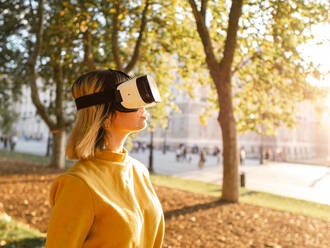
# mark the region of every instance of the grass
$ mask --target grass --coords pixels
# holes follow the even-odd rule
[[[16,152],[12,152],[7,150],[0,150],[0,157],[8,157],[22,160],[31,162],[38,163],[43,165],[47,165],[50,164],[50,157],[43,156],[25,153]],[[72,161],[66,160],[66,165],[65,163],[66,168],[68,168],[72,166],[74,162]]]
[[[0,214],[0,247],[13,248],[40,248],[44,247],[45,239],[45,234],[40,233],[39,231],[32,228],[22,223],[17,222],[13,220],[5,214]]]
[[[25,153],[13,152],[6,150],[0,150],[0,157],[7,157],[19,159],[31,162],[33,162],[41,164],[45,164],[45,165],[50,163],[50,157],[48,157],[37,155],[29,154]]]
[[[323,219],[329,221],[330,219],[330,206],[325,204],[321,204],[313,202],[286,197],[269,193],[259,191],[255,191],[243,188],[240,188],[240,195],[239,200],[241,202],[274,209],[284,211],[300,214],[311,217]],[[191,192],[199,193],[217,197],[221,197],[221,186],[211,183],[204,182],[193,180],[184,179],[175,177],[152,174],[151,179],[152,183],[159,186],[163,186],[171,188],[174,188]]]

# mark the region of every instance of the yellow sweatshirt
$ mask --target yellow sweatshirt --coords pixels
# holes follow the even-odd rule
[[[127,155],[125,148],[122,154],[109,151],[104,151],[96,153],[94,158],[87,160],[82,160],[78,162],[64,174],[58,177],[52,185],[50,192],[50,203],[52,210],[48,228],[46,243],[46,248],[113,248],[136,248],[162,247],[164,232],[164,218],[162,208],[150,181],[148,172],[144,165]]]

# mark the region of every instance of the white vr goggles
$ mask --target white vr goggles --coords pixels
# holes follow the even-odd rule
[[[121,112],[132,112],[136,111],[141,107],[149,107],[161,102],[161,98],[156,84],[153,78],[149,75],[145,75],[140,77],[134,78],[127,81],[121,83],[116,86],[112,90],[104,91],[80,97],[75,99],[77,110],[91,106],[112,102],[113,108]]]

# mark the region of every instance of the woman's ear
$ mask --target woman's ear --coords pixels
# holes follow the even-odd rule
[[[104,129],[106,129],[110,128],[111,124],[111,122],[112,116],[109,115],[104,121],[102,126],[103,126]]]

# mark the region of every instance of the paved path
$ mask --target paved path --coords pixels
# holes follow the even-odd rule
[[[246,178],[246,188],[301,199],[322,203],[330,205],[330,167],[301,164],[279,163],[272,162],[260,166],[257,160],[247,160],[245,165],[240,168],[241,172],[245,172]],[[176,162],[174,152],[168,152],[164,154],[160,151],[155,151],[154,156],[154,171],[159,174],[176,176],[179,177],[221,184],[222,180],[222,167],[221,163],[217,163],[216,157],[208,156],[205,166],[202,170],[198,169],[198,156],[193,154],[191,162],[185,161]],[[46,153],[46,142],[41,142],[19,140],[16,149],[17,151],[43,155]],[[149,152],[147,149],[145,152],[135,153],[131,153],[132,156],[138,159],[146,165],[148,165]]]
[[[330,205],[330,167],[321,166],[271,162],[261,166],[257,160],[247,160],[246,165],[240,167],[240,171],[245,173],[246,181],[246,188],[252,190],[262,191],[285,196],[311,201],[322,203]],[[183,178],[198,180],[220,184],[222,183],[222,165],[217,165],[216,157],[208,157],[205,167],[201,170],[197,168],[198,160],[198,156],[194,157],[192,162],[190,163],[184,161],[179,163],[175,162],[173,153],[164,156],[161,152],[157,151],[154,164],[155,172],[160,174],[171,175]],[[138,154],[131,154],[147,164],[148,160],[146,155]]]

